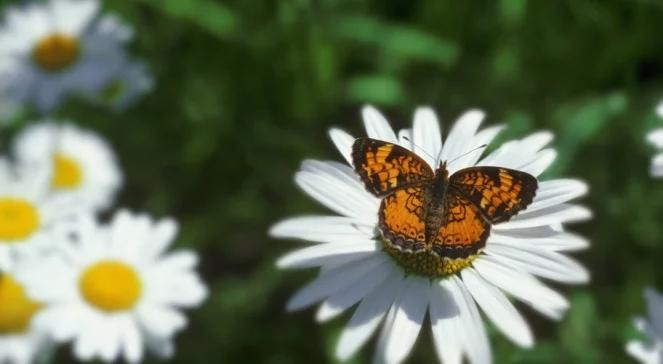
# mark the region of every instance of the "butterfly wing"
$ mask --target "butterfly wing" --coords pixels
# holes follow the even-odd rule
[[[381,204],[379,215],[379,222],[378,227],[387,241],[405,251],[418,251],[424,248],[425,241],[424,230],[425,232],[424,213],[424,189],[421,187],[410,187],[397,190],[384,198]]]
[[[421,158],[407,149],[398,145],[378,140],[367,138],[357,138],[354,143],[352,149],[352,157],[355,170],[359,175],[367,190],[379,198],[385,196],[397,189],[418,184],[433,178],[434,173],[430,166]]]
[[[457,190],[478,207],[485,218],[493,224],[506,221],[528,206],[532,202],[538,186],[537,178],[527,173],[500,167],[471,167],[456,172],[449,179],[450,187]]]
[[[444,214],[442,218],[442,224],[433,243],[432,249],[440,256],[453,259],[466,258],[477,253],[484,247],[490,231],[490,223],[485,220],[477,206],[460,192],[450,187],[445,195],[444,206]]]

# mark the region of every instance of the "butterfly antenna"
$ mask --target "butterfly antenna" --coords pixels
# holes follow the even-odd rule
[[[480,149],[488,147],[487,146],[487,144],[483,144],[479,146],[474,148],[471,150],[447,162],[448,163],[454,162],[455,161],[471,153]]]
[[[437,158],[436,158],[430,154],[422,147],[414,143],[409,137],[405,136],[402,138],[411,143],[412,143],[413,146],[417,148],[422,152],[428,156],[434,160],[432,161],[437,161]]]

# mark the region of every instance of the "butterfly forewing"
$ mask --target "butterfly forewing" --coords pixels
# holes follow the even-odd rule
[[[367,190],[378,197],[383,197],[398,189],[419,184],[430,180],[434,177],[434,173],[430,166],[421,158],[407,149],[398,145],[378,140],[367,138],[357,138],[354,143],[352,149],[352,156],[354,168],[359,175]]]
[[[471,167],[456,172],[449,178],[450,188],[458,190],[470,201],[480,209],[484,217],[493,224],[507,221],[532,202],[538,186],[537,178],[527,173],[500,167]]]

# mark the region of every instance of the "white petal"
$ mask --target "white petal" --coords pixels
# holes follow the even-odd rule
[[[350,307],[358,302],[369,294],[377,287],[390,277],[392,271],[391,262],[386,260],[361,277],[355,277],[350,286],[331,295],[319,308],[316,314],[316,320],[323,322],[335,317]]]
[[[510,338],[513,342],[522,347],[531,347],[533,344],[533,337],[529,327],[523,318],[500,290],[483,280],[475,270],[471,268],[467,268],[462,271],[462,278],[467,288],[478,304],[499,330],[506,336]]]
[[[362,243],[332,243],[321,244],[302,249],[297,250],[284,256],[277,261],[277,266],[282,269],[289,268],[305,268],[316,267],[327,264],[333,264],[334,261],[338,262],[342,262],[354,260],[372,255],[379,249],[378,244],[373,240],[367,239]]]
[[[529,247],[529,249],[520,249],[509,246],[495,244],[487,247],[485,251],[487,254],[497,256],[508,259],[512,264],[516,264],[526,271],[535,275],[562,282],[571,284],[586,283],[589,281],[589,273],[584,267],[575,261],[560,253]]]
[[[647,139],[649,143],[650,143],[657,148],[662,149],[663,149],[663,128],[658,128],[660,129],[656,129],[651,132],[647,134]]]
[[[348,133],[340,129],[334,128],[329,130],[329,135],[338,150],[350,166],[352,164],[352,146],[354,142],[355,138]]]
[[[483,145],[489,145],[496,136],[504,129],[504,125],[497,125],[499,126],[490,127],[480,131],[475,136],[471,144],[472,146],[469,150],[476,148],[478,148]],[[485,150],[484,148],[480,148],[464,157],[459,159],[461,161],[457,166],[467,167],[474,166],[480,158]]]
[[[547,207],[557,205],[586,194],[588,190],[587,184],[579,180],[567,179],[558,179],[554,180],[540,182],[535,196],[531,205],[527,207],[526,211],[532,212]]]
[[[303,217],[290,218],[276,224],[270,228],[269,233],[271,236],[279,238],[290,238],[301,239],[314,242],[329,243],[351,243],[366,242],[366,239],[374,236],[374,227],[357,221],[352,218],[336,216],[305,216]]]
[[[442,147],[442,139],[439,122],[435,113],[431,108],[425,107],[416,109],[414,117],[411,145],[413,145],[413,151],[427,161],[432,168],[436,168],[438,164],[437,158],[440,154]]]
[[[482,256],[473,263],[474,268],[479,272],[484,279],[515,297],[528,304],[538,311],[547,316],[554,319],[560,319],[569,306],[568,302],[563,296],[544,285],[528,273],[515,267],[509,266],[509,262],[499,258],[487,256]]]
[[[338,213],[345,216],[355,217],[369,223],[375,223],[380,201],[372,196],[367,192],[349,167],[336,163],[312,161],[305,161],[302,167],[307,169],[296,173],[295,181],[306,193],[324,205]]]
[[[549,226],[539,226],[534,228],[503,230],[491,233],[487,244],[502,244],[518,248],[532,246],[553,251],[570,251],[586,249],[590,243],[584,238],[575,234],[564,232],[559,232],[553,229]]]
[[[384,257],[380,255],[376,255],[358,262],[351,262],[333,269],[322,272],[317,278],[309,283],[301,289],[288,301],[287,310],[292,311],[305,308],[333,294],[354,284],[354,280],[371,273],[376,267],[385,262]]]
[[[659,153],[653,157],[650,168],[650,174],[654,177],[663,177],[663,153]]]
[[[385,332],[384,340],[378,343],[377,353],[384,353],[384,363],[400,363],[407,357],[415,343],[421,328],[424,319],[428,304],[428,292],[429,284],[426,279],[419,277],[414,277],[406,279],[406,287],[401,291],[392,308],[395,313],[393,321],[390,325],[385,324],[384,328]]]
[[[455,276],[449,278],[441,281],[441,283],[451,294],[458,307],[461,321],[459,329],[459,336],[465,352],[473,364],[488,364],[492,362],[492,356],[491,349],[482,319],[471,295],[467,290],[461,280]]]
[[[661,364],[663,357],[663,349],[660,344],[652,346],[648,345],[638,341],[629,341],[626,346],[626,350],[632,357],[636,359],[642,364]]]
[[[517,229],[556,224],[584,220],[592,217],[591,211],[582,206],[563,203],[534,211],[524,210],[517,215],[508,222],[494,225],[495,230]]]
[[[365,106],[362,110],[362,114],[366,132],[369,138],[381,140],[392,143],[398,143],[396,135],[386,119],[378,110],[371,106]]]
[[[479,126],[484,119],[485,115],[481,110],[470,110],[461,115],[452,127],[448,136],[445,140],[440,157],[440,161],[449,161],[460,156],[463,153],[469,151],[472,147],[469,146],[473,139]],[[453,162],[447,167],[451,167],[457,162]]]
[[[462,360],[462,345],[458,327],[461,323],[459,310],[450,293],[440,285],[430,287],[429,294],[429,311],[435,347],[438,356],[441,362],[445,364],[461,364]]]
[[[404,285],[403,272],[395,268],[388,278],[368,296],[362,300],[348,323],[341,334],[336,350],[336,355],[339,360],[343,361],[349,359],[372,335],[399,292],[403,289]]]
[[[545,149],[535,154],[531,159],[523,160],[516,164],[513,168],[533,175],[534,176],[538,176],[542,173],[553,163],[557,156],[557,152],[552,149]]]
[[[412,133],[412,129],[403,129],[399,130],[398,135],[399,144],[404,147],[412,151],[414,151],[414,147],[412,143],[413,137]]]
[[[521,140],[516,140],[505,143],[493,152],[480,161],[477,165],[490,166],[498,166],[517,169],[518,165],[522,163],[524,156],[533,156],[553,139],[552,133],[545,131],[535,133]]]

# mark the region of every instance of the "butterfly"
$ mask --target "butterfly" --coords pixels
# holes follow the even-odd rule
[[[528,173],[511,169],[490,166],[468,167],[449,175],[446,160],[434,172],[429,164],[413,152],[399,145],[369,138],[357,138],[352,145],[352,158],[355,171],[369,192],[382,200],[380,207],[378,228],[385,243],[400,254],[427,254],[437,257],[436,264],[474,257],[484,248],[492,225],[507,221],[528,206],[534,198],[538,185],[537,179]]]

